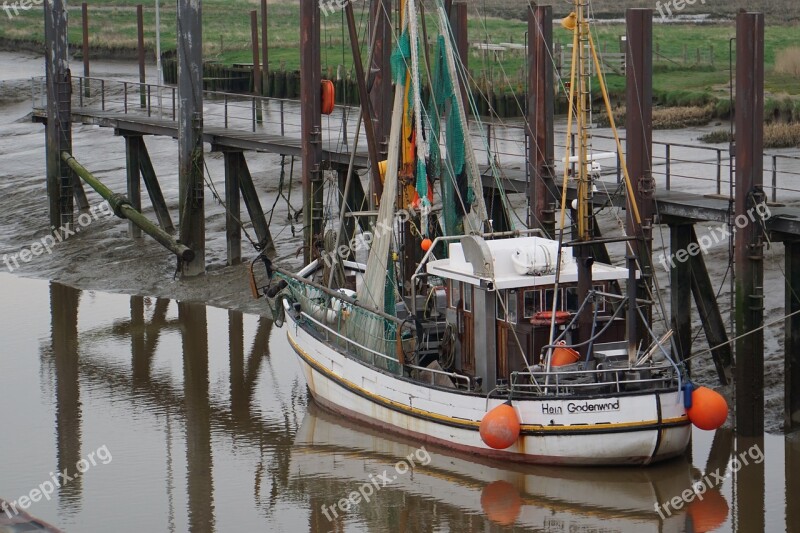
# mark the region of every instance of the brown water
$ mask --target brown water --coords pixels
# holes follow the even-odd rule
[[[258,316],[171,300],[83,291],[58,284],[1,274],[0,321],[0,403],[3,417],[0,432],[0,497],[13,502],[47,481],[59,470],[73,476],[81,459],[86,472],[28,508],[29,513],[71,532],[142,531],[407,532],[552,531],[587,532],[800,531],[800,439],[769,435],[762,440],[735,443],[728,429],[713,433],[695,431],[692,455],[650,468],[581,469],[507,466],[487,463],[373,432],[322,412],[312,404],[283,330]],[[656,513],[655,504],[667,502],[715,470],[724,478],[720,486],[707,491],[702,501]],[[382,474],[391,480],[349,510],[332,515],[330,507]],[[748,458],[748,465],[729,477],[734,446]],[[411,455],[414,467],[397,466]]]

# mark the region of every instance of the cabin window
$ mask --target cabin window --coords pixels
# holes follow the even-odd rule
[[[508,291],[507,306],[507,321],[510,323],[516,323],[518,315],[517,310],[518,304],[517,297],[518,299],[518,294],[516,290]]]
[[[450,294],[450,303],[452,308],[457,308],[459,301],[461,297],[460,290],[460,282],[454,280],[450,280],[450,287],[451,285]]]
[[[496,315],[498,320],[506,321],[510,323],[517,323],[517,296],[518,294],[516,290],[510,291],[497,291],[497,311]]]
[[[545,310],[553,310],[554,289],[545,289]],[[556,310],[560,310],[562,306],[563,299],[562,298],[562,291],[563,290],[559,289],[558,294],[556,301]]]
[[[542,291],[537,289],[538,290],[524,290],[523,296],[524,318],[531,318],[538,312],[542,311]]]
[[[565,297],[566,311],[573,312],[577,312],[582,302],[579,301],[578,292],[577,287],[568,287],[564,289]]]
[[[468,283],[464,283],[463,288],[464,310],[468,312],[472,312],[473,294],[473,286]]]
[[[606,301],[605,297],[597,295],[595,303],[596,308],[599,313],[605,312],[606,308]],[[596,285],[592,288],[597,292],[605,292],[605,287],[602,285]]]

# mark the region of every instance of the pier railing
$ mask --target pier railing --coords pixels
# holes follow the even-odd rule
[[[653,141],[653,174],[658,190],[680,191],[729,197],[732,189],[732,159],[729,146]],[[120,80],[75,76],[72,80],[72,105],[74,111],[125,114],[155,120],[177,121],[178,105],[176,87]],[[294,100],[230,93],[219,91],[204,91],[204,125],[234,130],[299,138],[301,129],[299,101]],[[501,124],[475,121],[471,123],[471,140],[474,150],[486,154],[478,157],[479,164],[497,163],[501,170],[515,168],[530,180],[526,163],[528,147],[526,128],[522,122]],[[765,191],[772,202],[800,200],[800,155],[774,151],[763,154]],[[346,152],[352,144],[350,137],[355,129],[349,122],[359,111],[357,107],[337,105],[333,115],[324,118],[324,137]],[[46,109],[45,77],[36,77],[31,82],[32,106],[35,111]],[[623,179],[620,161],[614,154],[610,159],[597,159],[601,175],[615,176],[618,183]],[[611,135],[593,134],[592,153],[616,153],[615,143]],[[556,173],[560,176],[566,161],[566,132],[556,130]],[[510,193],[526,192],[520,183],[517,190],[506,190]],[[366,147],[362,132],[361,146]],[[570,163],[574,175],[575,163]]]
[[[156,120],[177,121],[179,109],[177,87],[130,81],[90,77],[74,76],[72,80],[72,112],[87,111],[128,115]],[[226,92],[205,90],[203,94],[204,100],[204,125],[234,130],[256,132],[272,135],[299,137],[301,129],[300,102],[294,100]],[[347,145],[348,122],[354,107],[337,105],[334,114],[328,118],[328,130],[335,129],[334,139],[338,137],[343,145]],[[31,79],[32,109],[41,111],[46,108],[46,88],[44,76]]]

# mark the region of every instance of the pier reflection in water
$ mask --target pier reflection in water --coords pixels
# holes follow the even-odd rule
[[[0,498],[14,500],[36,488],[56,470],[73,472],[78,462],[103,445],[114,455],[107,465],[100,463],[56,491],[51,500],[34,503],[27,511],[70,531],[291,531],[463,532],[506,531],[799,531],[798,508],[790,503],[800,498],[800,445],[797,438],[768,437],[754,441],[735,440],[729,430],[696,434],[692,457],[638,469],[586,469],[504,465],[450,453],[352,424],[311,405],[283,331],[266,319],[183,302],[80,291],[66,286],[0,276],[0,285],[14,306],[3,306],[0,324],[4,348],[0,355],[0,404],[6,406],[5,426],[0,434]],[[658,514],[654,504],[668,502],[714,471],[725,480],[708,488],[703,499]],[[732,458],[755,447],[765,452],[766,461],[736,469]],[[355,492],[360,494],[358,505],[339,505]],[[406,471],[397,465],[411,457],[415,464]]]

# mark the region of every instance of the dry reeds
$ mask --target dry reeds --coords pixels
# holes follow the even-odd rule
[[[792,47],[786,48],[777,52],[775,63],[775,71],[779,73],[788,75],[800,78],[800,47]]]

